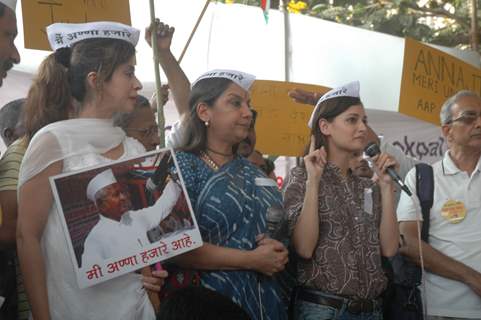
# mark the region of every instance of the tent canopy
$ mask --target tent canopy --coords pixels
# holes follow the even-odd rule
[[[311,83],[329,87],[335,87],[354,80],[361,80],[361,96],[366,108],[377,111],[394,111],[396,119],[407,119],[397,113],[403,61],[404,39],[380,33],[352,27],[302,15],[290,14],[291,36],[290,51],[291,55],[290,78],[291,82]],[[269,22],[266,24],[260,8],[242,5],[228,5],[214,2],[210,4],[182,63],[182,67],[191,81],[206,70],[217,68],[226,68],[242,70],[256,75],[258,79],[275,80],[284,80],[284,27],[283,14],[275,10],[270,11]],[[42,60],[49,52],[24,49],[21,9],[19,4],[17,11],[19,35],[16,41],[22,60],[20,64],[15,66],[1,88],[0,106],[13,99],[26,96],[32,78]],[[178,0],[176,1],[156,1],[156,14],[160,19],[176,28],[172,48],[173,54],[179,57],[205,1],[193,0]],[[142,39],[137,47],[137,75],[144,85],[142,93],[150,98],[154,88],[153,82],[152,51]],[[148,0],[130,1],[132,25],[143,30],[149,20]],[[442,47],[436,47],[475,66],[480,67],[480,59],[477,53]],[[168,105],[166,111],[166,125],[178,118],[172,105]],[[373,128],[377,129],[377,118],[371,110]],[[379,124],[385,123],[380,119]],[[433,126],[432,130],[438,130]]]

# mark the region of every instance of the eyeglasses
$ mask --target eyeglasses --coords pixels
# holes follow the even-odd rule
[[[464,111],[466,112],[462,112],[461,115],[454,119],[447,121],[446,124],[450,124],[456,122],[460,122],[467,125],[470,125],[476,122],[479,117],[480,119],[481,115],[481,112],[469,111]]]
[[[131,130],[139,132],[144,138],[151,137],[155,135],[158,135],[158,127],[154,125],[147,128],[128,128],[128,130]]]

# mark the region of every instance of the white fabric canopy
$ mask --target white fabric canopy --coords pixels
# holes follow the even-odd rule
[[[343,25],[301,15],[291,14],[291,81],[335,87],[356,79],[360,80],[362,99],[368,109],[392,111],[397,115],[403,59],[404,39],[388,35]],[[283,14],[275,10],[269,11],[269,23],[266,24],[260,8],[241,5],[227,5],[219,3],[211,3],[181,64],[191,82],[208,69],[225,68],[245,71],[256,75],[257,79],[276,80],[284,80],[284,51]],[[174,55],[179,56],[203,6],[205,1],[193,0],[156,1],[157,16],[163,21],[176,27],[172,48]],[[16,41],[23,61],[12,70],[0,90],[0,106],[15,98],[24,97],[27,92],[32,75],[48,52],[23,49],[23,34],[21,10],[17,10],[17,17],[19,24],[19,35]],[[154,89],[153,81],[152,54],[150,49],[142,39],[137,47],[137,75],[144,85],[142,93],[149,97]],[[148,0],[131,1],[132,26],[143,30],[149,18]],[[469,63],[479,67],[479,55],[473,52],[437,47]],[[177,117],[175,109],[168,105],[166,113],[166,124],[172,124]],[[371,123],[376,126],[375,120],[371,119]],[[384,132],[390,136],[392,132]]]

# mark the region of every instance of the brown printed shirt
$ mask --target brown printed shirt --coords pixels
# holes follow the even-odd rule
[[[319,192],[319,239],[313,257],[309,260],[298,258],[298,282],[301,286],[315,289],[325,292],[355,298],[377,298],[386,287],[387,281],[381,265],[379,230],[381,213],[381,201],[379,189],[371,180],[355,176],[349,173],[347,177],[342,177],[339,168],[328,162],[320,181]],[[305,195],[307,174],[304,168],[298,167],[292,169],[285,188],[284,203],[288,215],[289,231],[291,235],[301,211]]]

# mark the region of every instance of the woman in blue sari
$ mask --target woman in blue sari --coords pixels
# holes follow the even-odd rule
[[[250,105],[249,87],[254,80],[253,76],[241,72],[229,70],[214,70],[203,75],[193,84],[189,102],[190,114],[182,123],[184,140],[177,155],[177,159],[196,217],[204,242],[203,246],[176,259],[177,264],[200,271],[201,285],[226,295],[246,310],[252,319],[286,319],[285,308],[282,304],[279,288],[272,276],[283,269],[287,261],[287,250],[282,243],[264,236],[267,231],[266,212],[282,207],[282,199],[274,181],[267,178],[262,171],[245,159],[236,155],[237,145],[247,136],[252,120]]]

